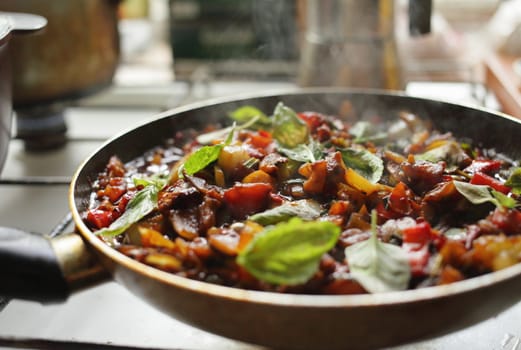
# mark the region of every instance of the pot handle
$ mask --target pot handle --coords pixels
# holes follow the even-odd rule
[[[409,14],[409,31],[412,36],[417,36],[427,34],[431,32],[432,0],[409,0],[409,6],[408,10]]]
[[[58,302],[66,300],[72,291],[91,285],[107,278],[108,274],[93,258],[79,235],[72,233],[60,236],[51,240],[45,236],[12,228],[0,227],[0,296],[11,298],[24,299],[46,303],[53,302]]]
[[[10,31],[17,33],[29,33],[37,31],[43,28],[47,25],[47,19],[39,15],[23,13],[9,12],[0,12],[0,15],[8,18],[10,26]]]

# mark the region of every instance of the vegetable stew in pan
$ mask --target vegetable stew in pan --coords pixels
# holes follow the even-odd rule
[[[184,130],[133,160],[124,163],[115,153],[93,183],[89,207],[83,214],[84,221],[100,239],[127,256],[162,270],[184,277],[239,288],[286,293],[311,294],[354,294],[406,290],[451,283],[508,267],[521,261],[521,170],[519,162],[469,139],[463,139],[439,130],[420,114],[404,111],[394,120],[376,115],[357,121],[315,111],[302,110],[279,102],[273,112],[246,105],[229,113],[229,124],[223,125],[209,122],[204,132]]]

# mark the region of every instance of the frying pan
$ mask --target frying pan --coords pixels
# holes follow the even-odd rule
[[[265,111],[272,111],[279,100],[299,111],[311,110],[334,114],[345,114],[347,118],[363,118],[377,114],[385,118],[395,118],[400,111],[409,111],[431,120],[441,131],[452,131],[456,137],[467,137],[477,141],[484,147],[491,147],[515,159],[520,159],[519,136],[521,132],[521,122],[506,115],[463,105],[376,91],[318,88],[203,102],[171,110],[106,142],[79,167],[71,182],[69,200],[78,233],[69,234],[51,242],[41,236],[6,228],[0,231],[0,273],[2,277],[0,295],[44,301],[63,301],[72,290],[108,275],[160,310],[186,323],[226,337],[275,348],[300,349],[326,348],[331,349],[365,349],[399,344],[454,331],[493,316],[519,301],[521,286],[521,264],[493,273],[448,285],[406,291],[366,295],[327,296],[282,294],[236,289],[183,278],[146,266],[119,253],[106,245],[92,233],[82,221],[81,215],[88,207],[91,185],[110,157],[115,154],[128,161],[159,143],[161,139],[171,137],[175,132],[188,128],[201,128],[207,123],[226,120],[226,113],[242,105],[253,105]]]

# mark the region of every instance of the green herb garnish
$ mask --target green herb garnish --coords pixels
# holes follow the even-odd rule
[[[389,137],[387,133],[379,131],[370,123],[366,121],[360,121],[352,125],[348,132],[354,137],[353,142],[358,143],[362,143],[370,141],[373,142],[379,142],[383,141]]]
[[[239,124],[243,124],[250,123],[253,119],[254,121],[251,126],[254,129],[260,129],[258,128],[266,129],[270,129],[272,124],[272,120],[267,116],[263,112],[257,108],[252,106],[243,106],[229,113],[229,116]]]
[[[453,181],[454,184],[458,192],[464,196],[468,200],[472,203],[477,205],[489,202],[493,204],[499,208],[505,207],[506,208],[514,208],[516,205],[516,201],[512,198],[507,196],[502,193],[492,189],[490,186],[482,185],[476,185],[465,182],[459,181]]]
[[[452,141],[448,141],[437,147],[436,147],[424,153],[415,155],[415,159],[436,163],[444,160],[447,164],[447,168],[457,168],[457,165],[461,163],[464,159],[468,157],[465,152],[458,143]]]
[[[367,241],[360,242],[346,248],[345,253],[351,274],[355,280],[361,284],[368,292],[373,293],[406,290],[408,287],[411,274],[407,253],[398,246],[392,244],[381,242],[377,237],[376,211],[373,211],[371,218],[371,236]]]
[[[517,167],[519,168],[515,168],[505,183],[506,186],[511,187],[512,194],[513,193],[517,195],[521,195],[521,168]]]
[[[365,178],[372,183],[377,183],[381,178],[384,169],[383,160],[379,157],[375,155],[367,150],[363,149],[348,148],[340,150],[345,165],[351,168],[361,175]]]
[[[291,149],[296,147],[301,144],[306,144],[309,136],[309,130],[307,124],[298,117],[297,113],[290,108],[286,106],[280,101],[275,108],[272,121],[273,123],[273,129],[272,134],[274,138],[282,147]]]
[[[300,162],[314,162],[322,158],[322,148],[321,144],[317,142],[312,139],[306,144],[300,144],[292,148],[286,148],[279,144],[277,148],[278,151],[283,154],[287,157],[293,160]]]
[[[200,148],[189,156],[185,163],[180,167],[179,172],[185,171],[188,175],[192,175],[204,169],[209,165],[218,159],[221,151],[227,145],[231,144],[235,130],[235,125],[230,128],[227,136],[225,141],[215,145],[208,146],[204,146]]]
[[[305,222],[298,218],[292,218],[288,222],[284,222],[272,227],[267,228],[262,232],[256,235],[252,242],[237,256],[237,262],[258,279],[270,283],[281,285],[295,285],[305,283],[317,272],[321,257],[335,245],[340,233],[340,228],[332,223],[328,222]]]
[[[258,223],[264,226],[271,225],[284,221],[286,221],[293,217],[298,217],[304,220],[313,220],[318,218],[322,214],[322,209],[319,203],[310,199],[304,199],[291,202],[286,202],[281,205],[263,212],[250,216],[249,219]]]
[[[159,187],[155,185],[149,185],[137,192],[135,196],[128,203],[124,213],[108,227],[96,232],[96,234],[106,238],[110,238],[118,235],[124,232],[132,225],[136,223],[155,209],[157,206]]]

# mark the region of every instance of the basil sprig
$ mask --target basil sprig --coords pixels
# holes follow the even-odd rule
[[[220,153],[224,146],[224,144],[219,144],[215,145],[209,146],[204,146],[199,149],[190,156],[186,161],[183,166],[184,172],[185,170],[188,175],[192,175],[206,168],[210,164],[218,159]]]
[[[253,215],[249,217],[249,220],[254,221],[264,226],[271,225],[284,221],[286,221],[293,217],[299,217],[304,220],[312,220],[316,219],[321,215],[322,209],[319,203],[310,199],[299,200],[290,202],[286,202],[281,205]]]
[[[354,136],[353,143],[362,143],[370,141],[376,143],[384,141],[388,136],[388,134],[379,130],[372,124],[366,121],[359,121],[353,124],[349,130],[349,133]]]
[[[377,183],[381,179],[384,169],[383,160],[369,151],[364,149],[349,148],[340,150],[345,165],[351,168],[372,183]]]
[[[305,283],[317,272],[321,257],[336,244],[340,231],[339,227],[330,222],[319,222],[315,221],[305,222],[298,218],[293,218],[288,221],[280,223],[275,226],[267,228],[256,236],[244,250],[237,256],[237,262],[258,279],[270,283],[280,285],[295,285]]]
[[[128,203],[124,213],[109,226],[96,232],[96,234],[106,238],[114,237],[124,232],[132,225],[140,220],[154,210],[157,206],[159,192],[166,184],[166,180],[161,177],[153,177],[149,178],[138,178],[133,180],[136,185],[144,185],[145,187],[136,193],[136,194]]]
[[[253,120],[256,120],[251,126],[251,128],[256,129],[260,129],[260,128],[268,130],[271,128],[272,123],[271,119],[267,116],[260,110],[256,107],[246,105],[248,106],[243,106],[229,113],[229,116],[239,124],[244,124],[249,123]]]
[[[307,124],[298,117],[297,113],[290,108],[286,106],[280,101],[275,108],[273,118],[272,116],[273,129],[272,133],[274,138],[282,147],[291,149],[296,147],[301,144],[306,144],[309,136],[309,130]]]
[[[436,163],[442,161],[446,161],[446,168],[455,170],[459,164],[463,161],[468,157],[462,147],[458,143],[451,141],[447,141],[440,145],[423,153],[415,155],[415,159]]]
[[[376,212],[373,210],[371,220],[371,236],[368,240],[360,242],[346,248],[345,253],[352,277],[364,287],[368,292],[373,293],[404,290],[408,288],[411,272],[407,254],[405,251],[398,246],[380,241],[377,236]]]
[[[464,196],[468,200],[472,203],[477,205],[489,202],[493,204],[499,208],[505,207],[506,208],[514,208],[517,204],[515,199],[511,198],[500,192],[492,189],[490,186],[482,185],[476,185],[465,182],[459,181],[453,181],[454,184],[458,192]]]
[[[506,186],[511,187],[511,192],[517,195],[521,195],[521,167],[520,169],[519,167],[514,169],[509,177],[505,183]]]
[[[300,144],[292,148],[287,148],[279,144],[277,146],[277,150],[284,155],[289,158],[296,161],[305,163],[308,162],[314,162],[322,158],[323,155],[322,146],[319,142],[317,142],[310,138],[309,142],[306,144]]]
[[[229,131],[225,141],[218,144],[213,145],[209,146],[204,146],[200,148],[196,151],[190,155],[183,165],[179,169],[179,173],[182,173],[183,169],[188,175],[192,175],[204,169],[209,165],[218,159],[221,151],[227,145],[231,144],[235,130],[235,124]]]

